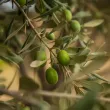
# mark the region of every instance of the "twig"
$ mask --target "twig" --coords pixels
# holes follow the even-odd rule
[[[65,98],[80,99],[84,97],[80,95],[76,95],[64,93],[53,92],[43,91],[41,90],[35,93],[38,95],[46,96],[50,97],[54,97]],[[104,102],[109,102],[110,104],[110,98],[98,97],[97,96],[97,100]]]
[[[56,58],[56,55],[54,53],[49,47],[46,43],[41,37],[37,30],[36,30],[34,26],[31,22],[31,21],[26,14],[19,4],[18,4],[16,0],[12,0],[12,2],[16,3],[15,4],[20,10],[28,22],[33,31],[35,32],[40,41],[42,41],[42,42],[48,49]]]
[[[31,100],[33,99],[28,100],[25,98],[23,96],[21,92],[13,91],[9,91],[6,89],[4,89],[0,88],[0,93],[8,95],[13,97],[18,100],[27,104],[29,104],[34,106],[41,107],[41,103],[36,99],[37,100]]]
[[[21,92],[13,91],[9,91],[6,89],[4,89],[0,88],[0,93],[1,93],[14,97],[14,98],[27,104],[33,105],[39,107],[43,106],[42,105],[37,99],[33,99],[32,101],[32,99],[28,100],[27,99],[22,97],[22,93]],[[65,93],[51,92],[39,90],[39,91],[33,93],[36,95],[38,95],[50,97],[64,98],[68,98],[71,99],[69,98],[76,99],[80,99],[84,97],[80,95],[77,95],[69,94]],[[103,102],[107,102],[110,103],[110,98],[98,97],[96,99]]]

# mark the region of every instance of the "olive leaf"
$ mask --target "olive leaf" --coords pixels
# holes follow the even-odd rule
[[[31,78],[25,77],[21,77],[20,80],[20,89],[24,90],[31,91],[35,90],[39,88],[39,85],[32,80]]]
[[[42,28],[55,28],[57,26],[55,22],[53,20],[49,20],[44,22],[43,23]]]
[[[79,11],[81,12],[77,12],[74,16],[74,18],[79,18],[90,17],[91,15],[92,14],[88,11]]]
[[[21,53],[26,50],[32,45],[36,38],[36,36],[33,36],[35,37],[31,39],[31,41],[20,50],[19,53]]]
[[[16,30],[9,35],[5,41],[6,42],[13,37],[25,26],[26,22],[22,25]]]
[[[3,103],[1,101],[0,106],[0,110],[14,110],[9,104]]]
[[[92,81],[82,81],[81,83],[84,88],[95,92],[98,92],[103,90],[103,86],[100,84],[96,82]]]
[[[82,69],[82,73],[87,74],[89,74],[94,71],[100,69],[100,67],[104,65],[104,63],[110,58],[106,56],[103,57],[101,57],[95,60],[91,60],[86,63]]]
[[[93,52],[88,54],[88,56],[95,60],[95,59],[105,56],[107,56],[107,52],[103,51],[105,52]]]
[[[86,27],[94,27],[98,26],[104,22],[104,20],[102,19],[98,19],[90,21],[86,23],[85,22],[83,26]]]
[[[96,92],[88,92],[85,96],[74,104],[74,105],[67,109],[70,110],[92,110],[93,107],[96,102]]]
[[[59,103],[59,110],[65,110],[69,107],[68,100],[65,98],[60,98]]]
[[[44,64],[45,62],[46,64],[46,60],[40,61],[41,60],[36,60],[34,61],[29,65],[34,68],[35,68],[40,66]]]
[[[8,47],[2,44],[0,44],[0,56],[1,58],[13,63],[17,65],[17,63],[19,63],[23,61],[22,57],[21,56],[16,54]]]

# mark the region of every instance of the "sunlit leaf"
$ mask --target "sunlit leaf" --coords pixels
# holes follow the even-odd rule
[[[98,19],[90,21],[86,23],[85,22],[83,26],[86,27],[94,27],[98,26],[104,22],[104,20],[102,19]]]
[[[65,98],[61,98],[59,101],[59,110],[65,110],[69,107],[68,100]]]
[[[88,11],[79,11],[81,12],[77,12],[74,16],[74,18],[79,18],[90,17],[91,15],[92,14]]]
[[[91,53],[90,53],[87,55],[95,59],[100,57],[107,56],[107,52],[93,52]]]
[[[41,60],[37,60],[33,61],[30,65],[30,66],[35,68],[40,66],[44,64],[45,62],[46,64],[46,60],[40,61]]]

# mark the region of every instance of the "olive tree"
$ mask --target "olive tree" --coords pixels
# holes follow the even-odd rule
[[[99,32],[104,35],[108,29],[105,25],[108,21],[108,17],[102,12],[98,10],[94,4],[98,1],[94,0],[35,0],[0,0],[0,74],[1,72],[0,81],[0,90],[1,96],[0,109],[3,110],[61,110],[110,110],[109,102],[110,104],[110,81],[102,76],[96,72],[109,60],[109,53],[102,50],[104,43],[97,48],[92,48],[95,44],[94,40],[92,36],[94,32]]]

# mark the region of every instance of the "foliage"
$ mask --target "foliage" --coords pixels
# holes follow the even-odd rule
[[[98,48],[92,48],[95,44],[93,39],[91,36],[96,32],[106,35],[109,29],[109,18],[104,12],[97,9],[97,4],[101,1],[97,0],[90,0],[90,2],[87,0],[0,0],[0,6],[2,6],[9,1],[12,6],[12,12],[8,12],[0,13],[0,75],[7,69],[7,66],[3,66],[3,62],[7,62],[10,66],[14,64],[13,71],[16,67],[16,71],[20,71],[19,76],[19,91],[12,91],[8,85],[8,87],[3,84],[5,80],[2,79],[6,79],[0,76],[0,92],[2,97],[4,94],[14,97],[10,100],[5,101],[1,100],[0,106],[0,110],[64,110],[110,110],[109,102],[110,104],[110,81],[109,81],[96,72],[109,60],[109,52],[102,51],[103,44]],[[27,74],[28,68],[30,68],[34,71],[34,77],[36,74],[43,75],[44,79],[41,78],[41,85],[37,83],[37,81],[32,76]],[[34,17],[30,17],[30,11],[31,7],[34,7],[35,11]],[[46,86],[52,87],[53,88],[52,92],[47,91],[45,90]],[[26,61],[29,60],[29,67]],[[10,84],[13,84],[13,77]],[[16,4],[17,12],[14,8]],[[41,23],[41,26],[36,26]],[[107,28],[106,23],[108,23],[108,27]],[[45,71],[44,74],[41,70]],[[28,57],[30,59],[25,59]],[[6,74],[11,74],[10,72]],[[44,86],[40,87],[42,86],[44,82]]]

